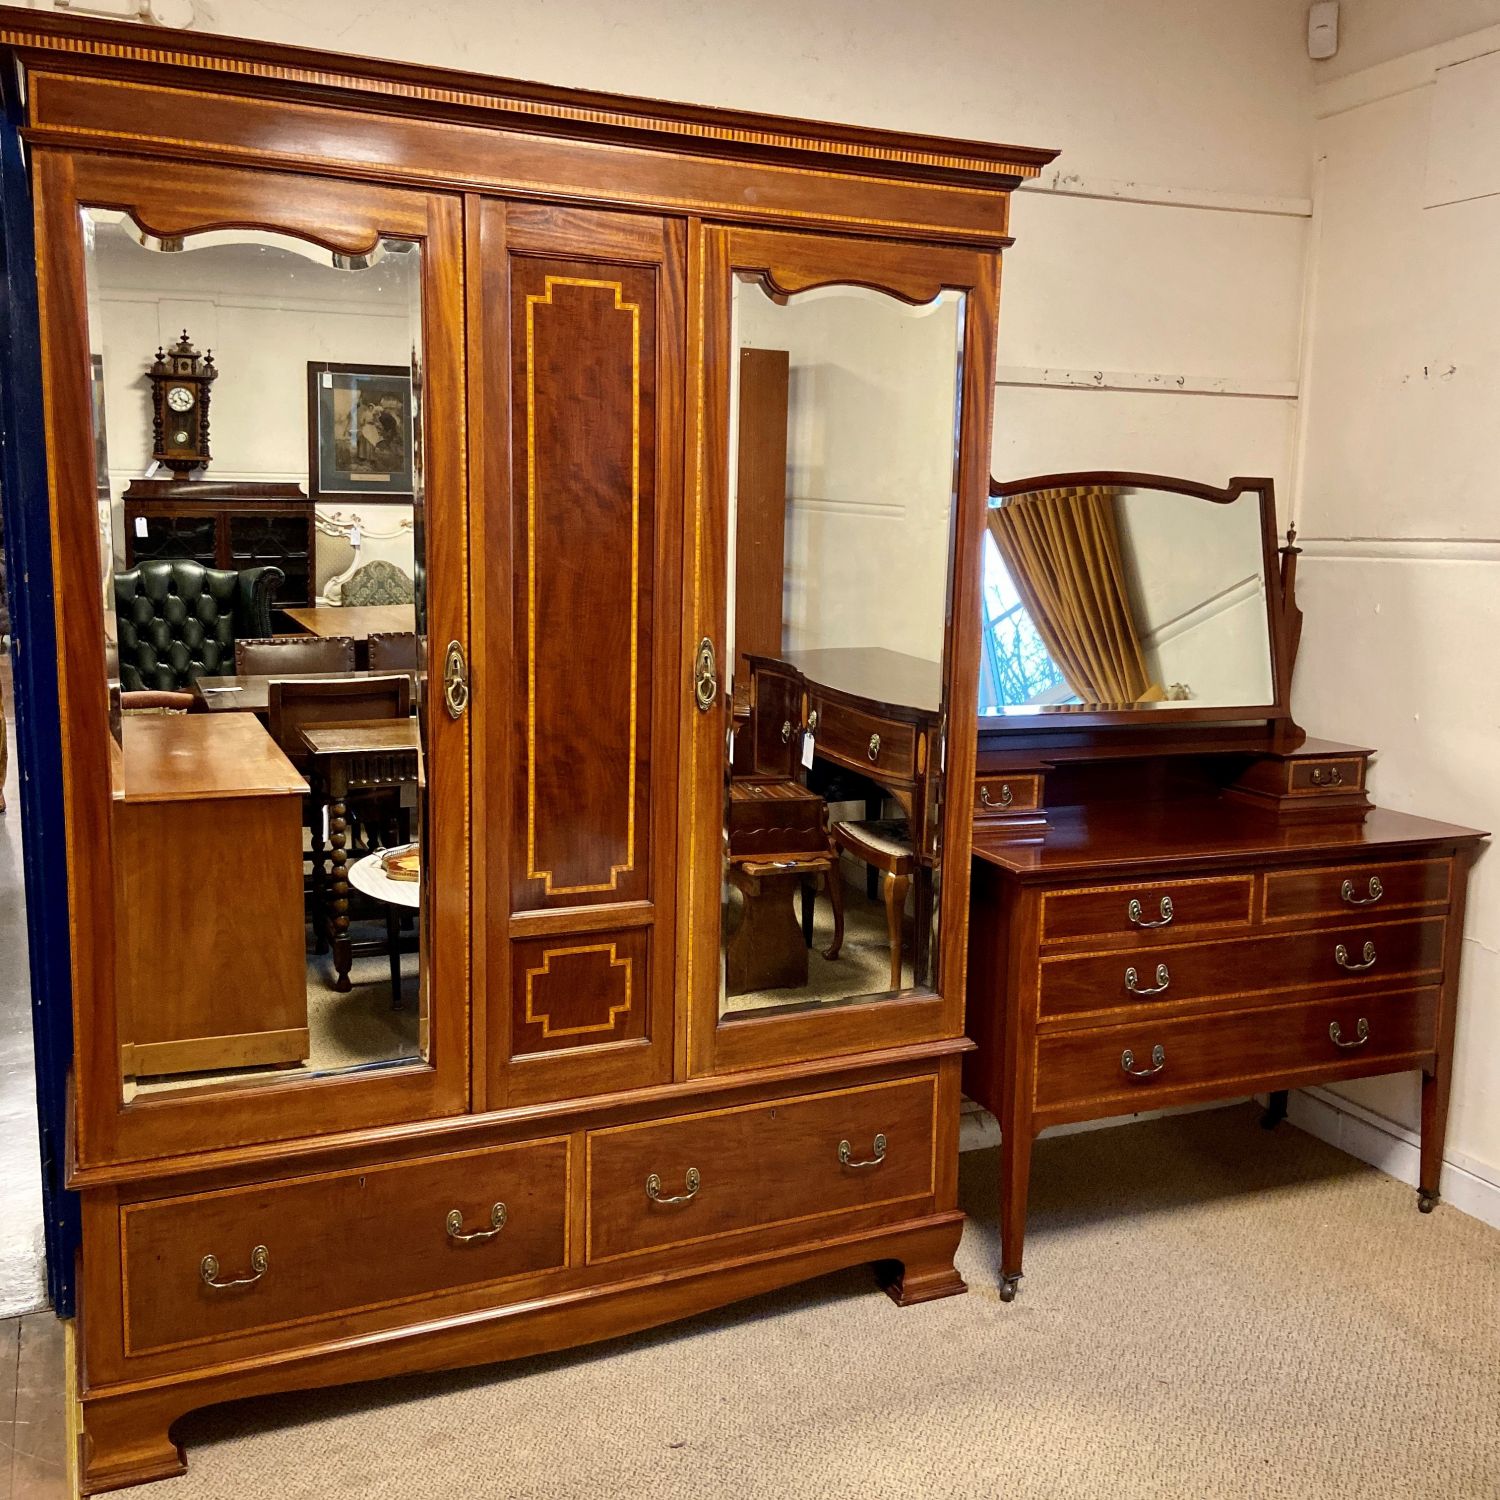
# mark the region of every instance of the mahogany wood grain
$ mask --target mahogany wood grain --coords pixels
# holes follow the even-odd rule
[[[354,1308],[388,1304],[468,1285],[488,1284],[567,1264],[568,1140],[555,1138],[491,1151],[457,1154],[339,1175],[310,1177],[127,1205],[120,1211],[125,1303],[124,1345],[127,1356],[215,1341],[245,1330],[317,1323]],[[218,1288],[206,1284],[200,1263],[205,1255],[215,1255],[222,1281],[251,1277],[250,1251],[260,1244],[267,1250],[267,1271],[249,1286]],[[493,1229],[493,1205],[505,1204],[504,1225],[493,1238],[459,1242],[445,1228],[450,1211],[460,1210],[463,1234]],[[363,1247],[379,1244],[379,1255],[364,1253]]]
[[[592,1132],[587,1141],[588,1259],[592,1263],[731,1234],[773,1222],[811,1219],[877,1203],[931,1200],[935,1187],[936,1079],[927,1077],[688,1117],[667,1122]],[[683,1196],[683,1202],[652,1201],[646,1183],[655,1175],[661,1197]],[[839,1160],[842,1141],[849,1142],[851,1164]],[[874,1143],[878,1133],[887,1137],[883,1160]],[[697,1190],[686,1177],[690,1169],[699,1173]]]
[[[1195,1097],[1252,1093],[1293,1078],[1307,1083],[1320,1078],[1395,1071],[1425,1064],[1437,1047],[1438,992],[1435,986],[1394,992],[1361,993],[1297,1005],[1253,1008],[1215,1016],[1140,1020],[1120,1025],[1044,1034],[1037,1043],[1036,1119],[1041,1124],[1149,1109]],[[1164,1065],[1147,1077],[1128,1077],[1121,1058],[1128,1048],[1134,1070],[1152,1070],[1154,1047],[1163,1047]],[[1330,1024],[1338,1026],[1347,1050],[1330,1036]],[[1357,1043],[1360,1021],[1368,1024],[1368,1040]]]
[[[1444,920],[1435,917],[1425,921],[1377,922],[1265,936],[1214,939],[1159,947],[1138,947],[1101,954],[1043,958],[1039,986],[1039,1014],[1043,1020],[1097,1016],[1122,1009],[1144,1014],[1181,1005],[1208,1003],[1223,1005],[1245,996],[1293,990],[1308,994],[1343,986],[1386,985],[1393,979],[1440,974],[1444,941]],[[1164,992],[1141,1000],[1127,988],[1127,971],[1134,970],[1137,990],[1165,986]],[[1346,954],[1342,965],[1336,955],[1340,949]]]
[[[1370,860],[1359,863],[1307,870],[1270,872],[1265,879],[1264,912],[1266,921],[1331,915],[1373,917],[1397,909],[1447,905],[1454,891],[1453,860],[1438,859],[1394,863]],[[1344,895],[1346,881],[1351,888],[1350,895]]]
[[[736,594],[734,675],[738,678],[748,673],[748,654],[775,655],[782,646],[783,604],[786,552],[789,353],[784,349],[743,348],[739,351],[736,474],[736,527],[733,548],[738,585]]]
[[[631,928],[570,933],[512,941],[512,1057],[516,1060],[569,1049],[606,1047],[626,1042],[626,1080],[650,1060],[637,1054],[646,1052],[651,995],[648,929]]]
[[[302,782],[292,775],[292,785],[188,797],[174,775],[164,796],[153,796],[143,776],[125,801],[115,803],[112,834],[116,899],[116,971],[121,1078],[298,1063],[309,1051],[302,878]],[[184,717],[127,723],[126,765],[130,766],[135,728],[195,722]],[[215,881],[203,878],[207,851],[228,851]],[[197,723],[229,727],[204,716]],[[265,735],[253,718],[243,724]]]
[[[1170,880],[1044,892],[1041,900],[1041,940],[1046,944],[1075,937],[1136,937],[1154,942],[1206,927],[1230,929],[1249,926],[1253,915],[1255,880],[1251,873],[1202,879]],[[1170,903],[1171,918],[1164,925],[1155,925],[1147,932],[1141,923],[1163,924],[1163,900]],[[1132,902],[1139,902],[1141,913],[1139,920],[1131,920]]]

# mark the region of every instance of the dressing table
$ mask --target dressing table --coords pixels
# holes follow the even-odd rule
[[[991,485],[983,626],[989,668],[981,691],[967,1028],[978,1049],[964,1060],[964,1090],[998,1117],[1001,1128],[1001,1299],[1013,1300],[1020,1280],[1033,1139],[1044,1127],[1267,1091],[1267,1126],[1284,1118],[1289,1088],[1411,1069],[1422,1071],[1420,1209],[1436,1202],[1448,1102],[1467,875],[1481,832],[1372,807],[1365,790],[1370,749],[1310,739],[1292,722],[1287,701],[1302,617],[1294,602],[1296,546],[1277,547],[1272,482],[1237,478],[1222,489],[1163,476],[1090,472]],[[1103,681],[1135,683],[1131,701],[1100,701]]]

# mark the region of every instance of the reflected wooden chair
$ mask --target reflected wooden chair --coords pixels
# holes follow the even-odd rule
[[[420,671],[422,666],[422,638],[414,632],[372,632],[368,637],[368,655],[369,667],[372,672]]]
[[[248,638],[235,641],[235,670],[238,675],[305,675],[321,673],[352,672],[356,669],[356,644],[352,637],[335,636],[323,637],[301,635]]]
[[[891,963],[891,990],[902,989],[902,927],[907,893],[918,864],[907,821],[902,818],[835,823],[831,835],[835,850],[847,853],[885,875],[884,903],[886,910]]]
[[[307,775],[310,759],[302,733],[307,728],[372,720],[409,718],[411,710],[411,678],[403,673],[388,676],[336,679],[299,676],[267,684],[268,726],[272,737],[297,769]],[[305,822],[310,832],[310,918],[315,932],[315,952],[327,952],[327,860],[321,817],[314,799],[308,799]],[[399,798],[385,790],[361,796],[352,817],[367,828],[385,827],[392,843],[404,833]]]

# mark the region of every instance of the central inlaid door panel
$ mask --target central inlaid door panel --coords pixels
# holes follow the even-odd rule
[[[683,236],[680,224],[660,218],[488,201],[479,210],[477,258],[484,370],[476,395],[487,554],[481,579],[489,625],[480,681],[486,747],[477,792],[486,817],[489,918],[487,1104],[519,1104],[663,1082],[672,1076],[673,885],[668,854],[674,844],[680,578],[674,546],[680,531]]]

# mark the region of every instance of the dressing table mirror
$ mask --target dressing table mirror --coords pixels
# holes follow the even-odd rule
[[[1222,487],[1169,476],[1093,471],[991,483],[985,530],[967,1030],[978,1047],[964,1062],[965,1091],[996,1114],[1002,1130],[1001,1297],[1011,1301],[1020,1282],[1032,1140],[1048,1126],[1268,1093],[1267,1127],[1284,1118],[1291,1087],[1418,1069],[1423,1084],[1419,1207],[1436,1202],[1449,1088],[1466,879],[1480,832],[1373,807],[1365,787],[1371,749],[1309,738],[1290,716],[1290,683],[1300,635],[1294,533],[1279,547],[1272,481],[1237,478]]]

